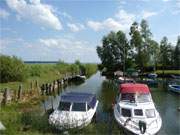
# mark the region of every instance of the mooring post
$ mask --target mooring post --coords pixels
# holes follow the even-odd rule
[[[47,96],[48,94],[48,84],[47,82],[45,86],[47,87],[45,87],[46,93]]]
[[[8,90],[9,89],[5,88],[3,96],[3,99],[2,104],[5,105],[7,104],[8,91]]]
[[[51,96],[51,103],[52,111],[54,109],[53,104],[53,96]]]
[[[44,95],[45,86],[46,85],[42,84],[41,89],[41,94]]]
[[[21,99],[22,91],[22,84],[19,85],[18,94],[18,100]]]
[[[54,94],[55,91],[55,86],[56,82],[54,80],[53,83],[52,90]]]
[[[47,110],[46,109],[45,100],[42,100],[45,112],[46,114]]]
[[[47,93],[51,94],[52,86],[51,82],[49,85],[49,92]]]
[[[30,87],[30,93],[31,93],[33,88],[33,84],[31,80]]]

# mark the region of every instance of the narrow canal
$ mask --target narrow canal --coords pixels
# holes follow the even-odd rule
[[[84,134],[123,134],[122,129],[119,129],[117,124],[113,117],[112,104],[116,96],[117,90],[117,86],[112,81],[108,80],[101,76],[99,72],[98,72],[90,78],[86,80],[86,82],[82,84],[78,85],[71,85],[61,90],[61,92],[66,91],[91,92],[90,93],[96,94],[99,101],[98,109],[97,110],[96,117],[91,124],[84,128],[79,131],[73,132],[69,131],[69,134],[79,133]],[[152,97],[161,116],[163,122],[162,127],[159,133],[157,134],[162,135],[179,135],[180,133],[180,113],[177,109],[180,105],[180,96],[176,94],[169,92],[166,87],[162,87],[164,86],[159,84],[157,88],[151,88],[151,91]],[[53,106],[55,109],[58,105],[59,101],[59,95],[57,95],[53,97],[49,97],[49,99],[45,101],[45,104],[46,108],[50,108],[52,106],[52,102],[53,102]]]

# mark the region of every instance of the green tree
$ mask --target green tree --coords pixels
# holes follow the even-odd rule
[[[121,66],[121,69],[124,63],[125,65],[124,59],[128,58],[127,57],[127,52],[129,48],[128,42],[126,36],[122,31],[118,31],[117,33],[115,32],[111,32],[106,36],[103,37],[102,42],[102,46],[97,46],[97,51],[98,55],[102,62],[103,66],[107,68],[108,72],[109,71],[117,70],[115,69],[119,66]]]
[[[152,42],[151,37],[152,39],[152,34],[151,32],[147,21],[143,19],[140,24],[140,31],[142,39],[142,50],[143,60],[144,66],[148,66],[147,65],[150,60],[151,54],[151,49],[152,45],[151,44]]]
[[[143,51],[142,42],[142,38],[141,34],[139,30],[139,26],[137,22],[134,22],[130,28],[130,33],[129,33],[131,37],[130,42],[131,45],[134,49],[135,47],[135,53],[133,54],[135,59],[135,62],[140,69],[141,67],[141,71],[142,70],[144,66],[143,57]]]
[[[180,69],[180,36],[178,36],[177,43],[175,47],[174,54],[174,66],[177,68],[175,69]]]
[[[154,66],[154,70],[156,70],[156,67],[158,63],[159,55],[160,51],[159,48],[160,50],[159,45],[155,40],[149,40],[148,52],[150,56],[149,63],[149,65],[153,65]]]
[[[22,62],[23,61],[14,56],[13,57],[2,55],[0,55],[0,82],[5,82],[20,81],[24,81],[26,76],[27,76],[27,71],[25,67],[25,64]]]
[[[159,61],[163,68],[163,70],[169,65],[171,65],[172,51],[171,45],[172,44],[168,43],[168,38],[167,37],[163,37],[160,43],[160,57]]]

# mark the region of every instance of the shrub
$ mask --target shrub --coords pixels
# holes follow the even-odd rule
[[[31,77],[35,76],[40,77],[42,69],[42,66],[35,64],[33,65],[28,65],[27,67],[29,76],[33,76]]]
[[[0,55],[0,82],[4,82],[19,81],[24,81],[27,74],[26,67],[25,69],[25,64],[21,60],[14,56],[13,57],[2,55]]]

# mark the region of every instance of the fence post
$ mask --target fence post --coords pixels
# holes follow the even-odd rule
[[[2,104],[5,105],[7,104],[7,102],[8,98],[7,100],[9,91],[6,87],[5,90],[6,91],[4,91]]]
[[[19,85],[18,94],[18,99],[21,99],[22,91],[22,84]]]
[[[30,87],[30,93],[32,93],[33,86],[33,82],[31,80]]]
[[[48,84],[47,82],[45,86],[47,87],[45,87],[46,93],[47,96],[48,92]]]

